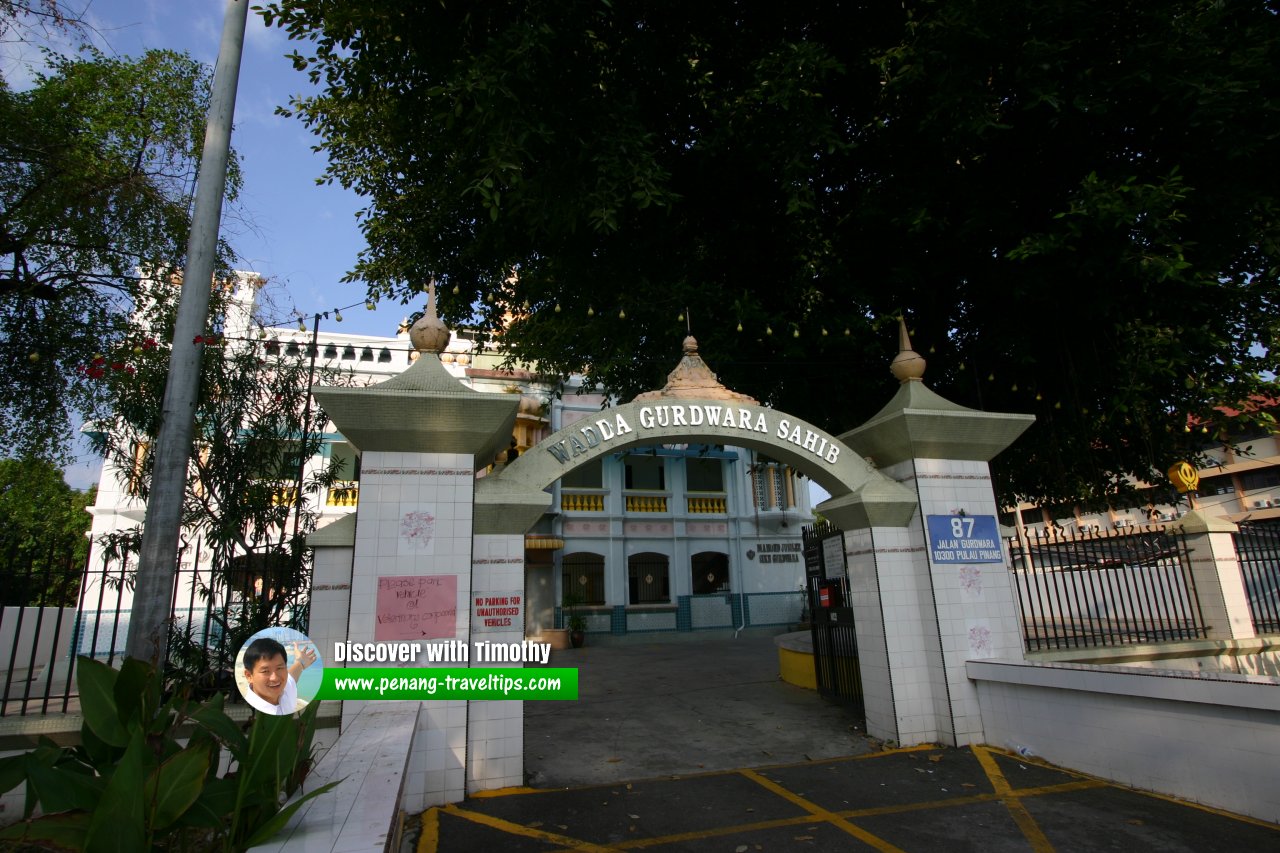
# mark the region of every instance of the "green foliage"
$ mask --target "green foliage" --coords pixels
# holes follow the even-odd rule
[[[1272,3],[1203,0],[862,4],[664,4],[570,0],[561,3],[371,4],[347,0],[270,3],[263,14],[299,45],[294,60],[323,90],[292,105],[331,161],[324,179],[355,189],[369,202],[360,220],[369,245],[347,279],[364,281],[372,293],[402,295],[433,274],[442,281],[446,319],[501,330],[513,358],[561,374],[581,369],[621,398],[662,384],[690,318],[702,352],[728,385],[840,433],[870,417],[890,395],[894,318],[906,312],[935,390],[972,408],[1035,413],[1037,425],[996,462],[1001,495],[1050,501],[1106,498],[1130,476],[1158,482],[1168,465],[1240,426],[1215,408],[1271,393],[1280,316],[1280,182],[1271,157],[1280,128],[1280,16]],[[1204,419],[1208,433],[1184,432],[1188,416]]]
[[[3,574],[1,603],[8,605],[74,606],[77,602],[81,574],[87,557],[89,542],[87,535],[92,519],[85,509],[95,501],[96,488],[84,493],[75,490],[66,484],[61,471],[49,461],[34,458],[18,459],[0,459],[0,517],[6,520],[0,530],[0,570]]]
[[[37,75],[33,88],[18,93],[0,81],[0,401],[0,442],[14,453],[52,456],[67,449],[72,416],[102,413],[96,389],[75,367],[90,363],[95,355],[120,344],[128,332],[127,320],[137,301],[140,271],[156,280],[166,280],[183,266],[189,230],[189,210],[202,140],[210,77],[208,70],[183,54],[154,50],[136,59],[112,58],[88,49],[79,58],[46,54],[49,72]],[[233,155],[227,183],[228,198],[233,199],[240,184],[239,168]],[[231,253],[222,245],[218,260],[224,269]]]
[[[149,850],[242,851],[263,842],[279,831],[302,804],[338,785],[338,781],[322,786],[282,808],[283,802],[297,791],[311,765],[311,744],[319,703],[311,703],[299,717],[255,714],[248,736],[223,712],[221,696],[197,706],[180,691],[164,701],[160,676],[148,664],[127,658],[119,671],[93,659],[80,657],[76,666],[84,719],[80,745],[61,749],[46,739],[34,751],[0,760],[0,792],[26,783],[24,820],[0,830],[0,843],[75,850],[132,852]],[[230,770],[219,776],[224,750]]]

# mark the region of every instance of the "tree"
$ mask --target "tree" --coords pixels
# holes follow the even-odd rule
[[[1002,498],[1106,500],[1131,476],[1157,483],[1167,465],[1228,434],[1216,406],[1275,391],[1270,378],[1279,323],[1280,183],[1270,157],[1280,126],[1280,10],[1271,2],[969,2],[946,0],[887,5],[598,2],[370,5],[349,0],[301,0],[268,5],[263,15],[301,45],[293,60],[323,91],[292,105],[331,160],[325,175],[368,199],[360,221],[368,244],[347,280],[365,282],[371,293],[401,295],[431,274],[443,281],[447,318],[500,329],[512,358],[562,372],[580,369],[623,398],[659,383],[689,316],[705,356],[731,386],[840,432],[874,414],[892,390],[885,370],[897,315],[907,315],[937,391],[967,406],[1036,414],[1036,426],[996,462]],[[1206,433],[1185,432],[1188,417],[1202,418]]]
[[[78,11],[68,9],[65,3],[60,4],[57,0],[0,0],[0,42],[11,41],[28,41],[32,30],[41,30],[48,34],[55,31],[70,32],[81,32],[85,25]]]
[[[17,454],[57,455],[69,445],[72,415],[102,415],[104,401],[74,368],[123,341],[142,278],[166,280],[182,268],[189,227],[189,205],[201,146],[209,84],[209,71],[187,56],[167,51],[151,51],[136,60],[111,58],[89,49],[82,58],[45,54],[50,71],[38,75],[31,90],[16,93],[0,81],[0,401],[0,444]],[[234,159],[226,190],[233,198],[241,182]],[[230,251],[223,245],[220,261],[228,267]]]
[[[61,471],[50,462],[36,458],[0,458],[0,517],[6,521],[0,529],[0,557],[3,573],[3,605],[75,606],[89,546],[87,535],[92,520],[85,509],[95,501],[96,489],[81,493],[66,484]]]
[[[334,463],[304,479],[303,466],[320,451],[327,417],[319,407],[308,404],[311,384],[348,382],[350,373],[312,366],[306,348],[282,348],[277,341],[245,334],[251,324],[245,313],[261,280],[235,278],[215,288],[211,300],[211,333],[197,341],[203,348],[195,443],[192,452],[183,509],[183,533],[188,553],[198,547],[209,556],[209,573],[197,578],[199,599],[210,608],[213,632],[207,637],[203,625],[175,625],[167,661],[171,672],[192,676],[229,668],[244,639],[261,628],[288,622],[305,629],[310,568],[304,541],[318,521],[313,495],[343,474]],[[161,283],[144,287],[131,331],[114,347],[79,369],[108,401],[114,418],[93,434],[99,450],[114,464],[129,492],[146,501],[154,462],[151,444],[159,427],[179,285]],[[131,528],[103,537],[104,552],[121,561],[136,553],[141,543],[141,528]],[[225,612],[218,606],[230,600],[233,605]]]

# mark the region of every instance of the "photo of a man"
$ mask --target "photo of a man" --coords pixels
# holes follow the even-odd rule
[[[283,644],[268,637],[259,637],[248,644],[243,651],[244,678],[248,689],[241,689],[246,701],[257,710],[272,715],[293,714],[298,708],[298,693],[297,682],[303,671],[318,659],[312,644],[291,643],[293,663],[289,663],[290,655]]]

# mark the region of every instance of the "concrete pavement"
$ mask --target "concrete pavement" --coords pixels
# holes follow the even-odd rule
[[[771,633],[746,633],[735,639],[731,634],[655,635],[554,653],[550,666],[579,668],[580,700],[572,703],[526,702],[525,733],[527,787],[487,793],[456,805],[429,810],[412,823],[402,850],[436,853],[469,851],[634,850],[685,851],[985,851],[1243,851],[1280,849],[1280,827],[1135,791],[994,749],[887,748],[866,737],[856,716],[808,691],[779,681]]]

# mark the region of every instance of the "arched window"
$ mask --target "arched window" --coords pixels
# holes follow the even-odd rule
[[[706,594],[730,591],[730,584],[728,555],[720,552],[707,551],[695,554],[690,558],[691,572],[691,587],[693,594]]]
[[[628,561],[629,604],[670,603],[669,559],[666,555],[650,552],[645,552],[629,556]]]
[[[562,559],[562,589],[565,596],[572,595],[583,604],[592,605],[605,605],[604,571],[605,559],[601,554],[589,552],[565,554]]]

